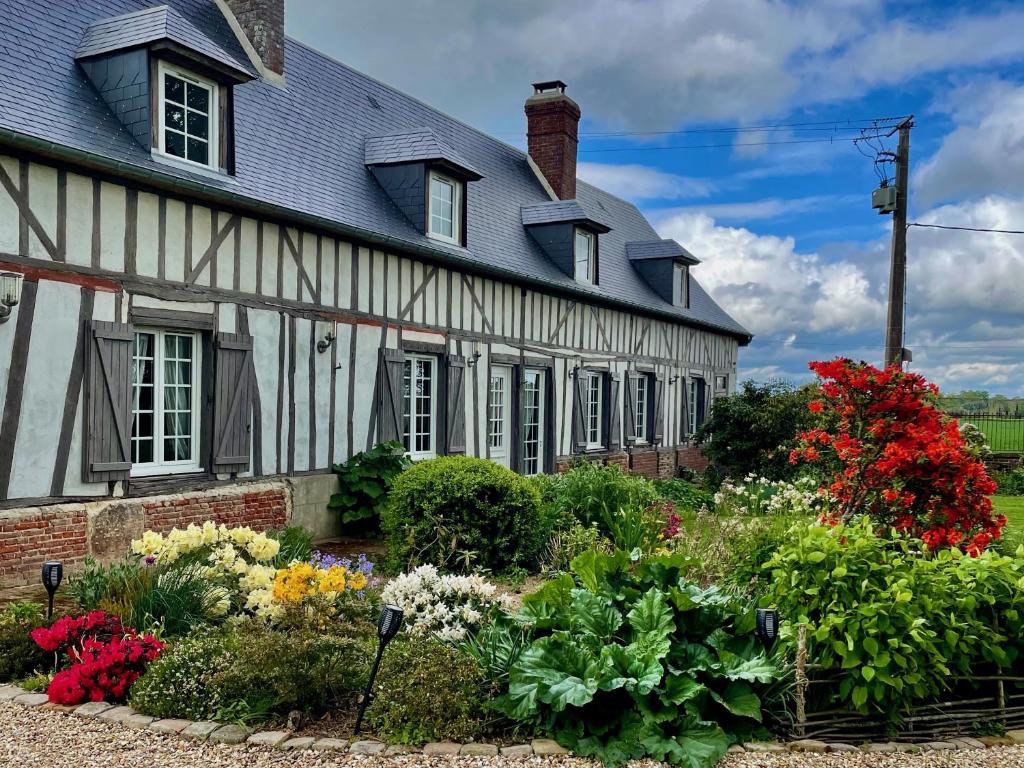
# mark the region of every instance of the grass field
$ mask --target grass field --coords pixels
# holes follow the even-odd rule
[[[960,423],[971,423],[978,427],[984,434],[991,449],[996,452],[1024,452],[1024,419],[1018,418],[1003,418],[985,415],[974,417],[959,417]]]
[[[996,495],[991,497],[996,512],[1005,515],[1007,519],[1007,523],[1004,529],[1004,538],[1008,545],[1012,543],[1014,545],[1024,543],[1024,496],[1004,496]]]

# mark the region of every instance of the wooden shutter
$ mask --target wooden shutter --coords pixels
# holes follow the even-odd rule
[[[242,472],[250,467],[254,383],[253,340],[248,334],[218,333],[214,339],[215,363],[213,409],[213,453],[212,470],[219,473]]]
[[[403,438],[404,387],[405,357],[403,350],[391,349],[381,349],[378,373],[378,407],[377,442],[402,442]]]
[[[131,470],[132,380],[134,330],[132,325],[94,320],[91,327],[91,342],[86,358],[84,407],[83,478],[85,482],[102,482],[128,479]]]
[[[617,452],[622,448],[621,428],[620,393],[621,375],[617,373],[610,373],[606,375],[607,387],[607,396],[605,400],[605,419],[608,451]]]
[[[510,435],[511,443],[509,447],[510,453],[510,468],[519,473],[523,473],[523,427],[525,419],[525,402],[524,391],[526,375],[526,368],[522,365],[518,365],[513,368],[511,402],[512,411]],[[543,397],[544,392],[538,392],[538,398]],[[543,467],[543,457],[539,462]]]
[[[464,455],[466,451],[465,398],[466,361],[465,357],[457,355],[448,355],[446,363],[445,410],[445,454],[450,455]]]
[[[696,431],[704,423],[706,415],[705,413],[707,392],[706,394],[707,384],[703,378],[696,378],[696,422],[694,426]]]
[[[688,393],[688,381],[683,377],[680,378],[681,386],[681,406],[680,433],[685,440],[689,437],[688,429],[689,414]]]
[[[664,410],[665,380],[664,375],[660,373],[653,377],[653,395],[649,407],[652,415],[651,440],[652,444],[662,444],[664,436]]]
[[[585,392],[587,376],[583,369],[578,369],[574,380],[571,441],[573,452],[582,453],[586,451],[587,445],[585,423],[585,405],[586,401]]]
[[[636,419],[635,410],[637,387],[637,378],[627,372],[625,379],[624,413],[625,415],[625,436],[627,444],[634,444],[639,436],[634,434]]]

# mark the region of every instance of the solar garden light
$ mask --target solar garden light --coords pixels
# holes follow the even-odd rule
[[[59,561],[47,561],[42,567],[42,582],[48,594],[48,612],[47,614],[48,620],[53,618],[54,597],[62,581],[63,575],[63,564]]]
[[[385,647],[397,634],[401,627],[403,619],[403,610],[396,605],[385,605],[382,609],[378,623],[377,632],[379,640],[377,655],[364,692],[360,698],[358,713],[354,731],[356,735],[360,734],[361,726],[366,709],[372,701],[372,690],[379,668]]]
[[[774,608],[758,608],[756,611],[756,633],[758,638],[763,642],[766,647],[770,647],[777,638],[778,634],[779,617],[778,610]]]

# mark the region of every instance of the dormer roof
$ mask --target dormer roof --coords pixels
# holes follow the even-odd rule
[[[671,239],[660,239],[656,240],[635,241],[627,242],[625,246],[627,258],[632,262],[660,259],[669,259],[682,261],[690,265],[700,264],[700,260],[694,256],[686,249],[676,241]]]
[[[606,233],[611,231],[611,227],[591,217],[578,200],[556,200],[521,207],[522,222],[525,227],[562,223],[569,224],[581,224],[598,233]]]
[[[430,128],[421,128],[416,130],[366,137],[364,149],[365,162],[366,166],[381,166],[423,162],[441,165],[461,178],[468,181],[475,181],[484,177],[476,169]]]

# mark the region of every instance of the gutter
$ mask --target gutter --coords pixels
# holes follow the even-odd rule
[[[715,331],[735,338],[741,346],[749,345],[752,335],[706,322],[679,316],[650,307],[583,292],[577,292],[511,271],[492,267],[444,250],[432,248],[388,235],[277,205],[256,200],[251,197],[213,187],[182,177],[174,176],[18,132],[0,126],[0,144],[60,161],[67,162],[178,194],[184,192],[211,203],[230,206],[273,218],[292,222],[389,250],[426,257],[430,260],[462,268],[470,272],[497,278],[551,293],[557,293],[621,309],[625,307],[677,323]]]

